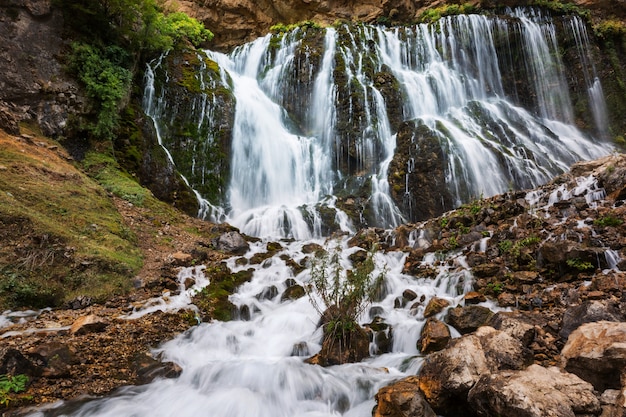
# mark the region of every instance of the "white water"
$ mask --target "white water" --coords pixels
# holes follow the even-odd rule
[[[222,217],[247,233],[267,238],[294,237],[279,254],[258,265],[239,265],[234,257],[227,262],[231,271],[254,268],[253,280],[241,286],[230,300],[239,308],[246,306],[250,313],[249,321],[203,323],[156,350],[166,359],[178,363],[183,370],[180,378],[156,381],[146,386],[124,388],[114,395],[81,405],[63,404],[32,414],[36,416],[129,416],[296,417],[370,417],[376,391],[393,380],[416,373],[422,363],[416,345],[424,322],[423,311],[430,297],[446,298],[454,306],[462,302],[462,294],[470,289],[472,277],[462,256],[440,259],[432,252],[422,262],[438,271],[434,280],[402,274],[406,254],[400,252],[376,253],[377,272],[386,269],[386,295],[359,318],[360,324],[370,323],[376,314],[394,329],[392,351],[358,363],[324,368],[304,363],[303,359],[320,351],[321,331],[317,328],[318,314],[307,298],[280,302],[289,278],[304,286],[310,278],[309,269],[295,276],[280,255],[287,255],[299,264],[307,256],[301,252],[306,238],[323,245],[318,204],[334,207],[338,190],[347,178],[346,164],[362,179],[372,180],[371,205],[382,226],[391,227],[403,219],[390,198],[387,173],[397,140],[388,118],[384,96],[364,69],[364,63],[379,71],[386,65],[400,83],[405,99],[402,110],[404,120],[419,120],[433,131],[448,155],[447,182],[459,203],[468,196],[489,195],[507,190],[511,184],[527,188],[542,183],[577,159],[594,157],[608,152],[608,147],[598,144],[571,125],[572,111],[563,81],[562,63],[554,59],[556,48],[553,25],[542,18],[518,12],[513,24],[481,16],[463,16],[441,19],[439,29],[424,25],[403,29],[386,29],[364,26],[354,31],[326,29],[320,67],[304,75],[315,88],[302,101],[307,104],[306,119],[298,129],[280,103],[296,96],[289,81],[295,64],[293,54],[300,42],[296,33],[284,36],[271,55],[269,35],[227,54],[207,53],[221,65],[223,86],[231,87],[237,101],[232,148],[231,180]],[[504,31],[516,32],[524,42],[524,64],[536,83],[537,111],[526,110],[505,94],[494,36]],[[359,97],[366,110],[360,120],[352,120],[359,135],[353,137],[356,159],[348,163],[340,158],[346,146],[337,130],[342,115],[336,105],[338,93],[334,77],[338,62],[343,62],[354,101]],[[591,179],[582,179],[576,190],[561,189],[554,196],[528,195],[528,201],[545,206],[594,187]],[[133,315],[185,306],[191,293],[181,289],[179,296],[156,300]],[[153,87],[149,107],[160,109],[154,116],[165,114],[168,105],[156,97]],[[422,304],[401,303],[404,290],[413,290]],[[346,214],[338,210],[336,220],[343,230],[353,230]],[[351,250],[342,239],[342,265],[349,269]],[[196,269],[196,291],[212,277],[201,278],[202,268]],[[254,243],[246,258],[265,249],[265,242]],[[205,118],[211,112],[208,101],[197,104]],[[415,246],[426,245],[423,233],[411,237]],[[475,250],[485,251],[486,237]],[[599,190],[585,194],[595,200]],[[276,292],[273,298],[259,296]]]
[[[307,255],[302,253],[303,242],[292,242],[280,252],[260,265],[238,265],[235,257],[226,262],[232,271],[254,268],[253,280],[241,286],[230,300],[239,307],[247,305],[251,313],[250,321],[203,323],[158,349],[155,354],[162,353],[164,361],[174,361],[183,368],[182,375],[177,379],[158,380],[146,386],[124,388],[109,398],[89,402],[83,405],[58,404],[49,409],[36,412],[32,416],[144,416],[148,417],[209,415],[213,417],[223,417],[370,416],[377,390],[395,379],[417,372],[421,363],[416,346],[423,323],[423,309],[432,296],[445,297],[453,306],[458,304],[472,279],[462,258],[452,258],[443,263],[433,260],[427,261],[440,271],[436,279],[418,278],[401,274],[406,254],[401,252],[375,253],[376,273],[386,269],[386,295],[380,300],[371,304],[359,321],[364,324],[373,321],[370,312],[374,312],[393,328],[393,352],[367,359],[363,362],[325,368],[304,363],[305,358],[320,350],[321,333],[317,326],[319,316],[306,296],[294,301],[280,302],[288,278],[304,285],[310,278],[308,269],[295,276],[279,255],[287,254],[298,263]],[[402,307],[394,306],[406,288],[417,293],[417,300],[424,296],[425,302],[415,307],[411,301]],[[346,247],[346,239],[333,243],[341,248],[341,264],[350,268],[349,255],[360,249]],[[246,258],[265,250],[265,243],[259,242],[253,245]],[[203,268],[191,268],[181,273],[181,283],[186,274],[199,275]],[[270,299],[258,297],[272,287],[277,287],[276,295]]]
[[[380,70],[393,75],[400,85],[403,102],[400,116],[426,125],[439,142],[446,157],[446,185],[457,205],[482,195],[489,196],[515,188],[533,188],[566,170],[576,160],[595,158],[610,152],[610,145],[596,141],[573,126],[574,114],[556,34],[556,27],[552,20],[536,11],[516,9],[507,20],[477,15],[442,18],[438,24],[393,29],[365,26],[327,28],[317,62],[313,52],[301,53],[307,34],[302,28],[281,36],[271,34],[236,49],[228,55],[206,51],[210,58],[220,64],[221,78],[208,81],[199,75],[199,81],[232,90],[236,103],[231,154],[230,181],[224,207],[204,206],[201,214],[214,220],[227,221],[250,235],[305,239],[321,236],[320,207],[337,200],[329,197],[355,184],[371,183],[370,199],[364,203],[372,212],[366,220],[376,226],[393,227],[405,218],[391,198],[387,172],[396,148],[396,134],[388,117],[390,106],[375,79]],[[606,108],[594,66],[585,27],[581,20],[573,16],[563,25],[576,44],[598,137],[605,136]],[[150,116],[167,119],[167,104],[155,95],[153,84],[146,83],[146,107]],[[532,108],[522,108],[514,86],[503,85],[502,75],[521,72],[515,82],[526,85],[534,103]],[[197,103],[199,125],[219,126],[219,113],[207,99]],[[410,210],[415,199],[408,187],[408,177],[414,169],[412,158],[406,168],[405,210]],[[512,39],[504,48],[502,39]],[[343,230],[352,231],[348,223]],[[416,148],[420,138],[414,138]]]

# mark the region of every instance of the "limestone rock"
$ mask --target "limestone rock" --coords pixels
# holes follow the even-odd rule
[[[438,320],[431,317],[426,322],[422,330],[420,338],[417,343],[417,348],[420,350],[422,354],[426,354],[440,350],[446,347],[451,339],[450,331],[446,324]]]
[[[444,299],[436,297],[433,297],[428,303],[424,311],[424,317],[427,318],[435,315],[439,313],[449,306],[450,302]]]
[[[481,375],[489,373],[488,363],[478,337],[471,335],[453,340],[446,349],[432,354],[426,358],[419,374],[419,386],[425,397],[429,403],[437,413],[445,415],[454,415],[463,412],[466,406],[467,393],[481,377]]]
[[[482,294],[478,292],[474,291],[472,291],[465,294],[464,298],[466,306],[467,305],[474,305],[486,301],[486,297]]]
[[[246,253],[249,249],[249,245],[248,243],[241,234],[235,231],[231,231],[225,233],[221,235],[213,241],[213,245],[219,250],[236,255],[242,255]]]
[[[462,334],[466,334],[474,331],[483,325],[485,325],[494,314],[490,309],[482,306],[472,305],[464,307],[457,307],[449,310],[446,318],[446,322],[455,328]]]
[[[372,413],[373,417],[436,417],[436,415],[419,391],[419,377],[411,376],[380,389],[376,395],[377,404]]]
[[[468,397],[469,402],[473,409],[481,416],[534,417],[570,417],[599,415],[601,411],[599,401],[594,394],[592,386],[575,375],[561,372],[557,367],[544,368],[538,365],[532,365],[526,369],[519,371],[504,371],[490,375],[484,375],[470,391]]]
[[[563,321],[562,328],[558,335],[564,338],[568,338],[571,333],[577,328],[584,323],[594,322],[603,320],[606,321],[623,321],[624,317],[617,307],[602,301],[588,301],[578,306],[569,307],[565,312],[563,316]]]
[[[526,321],[516,312],[497,312],[489,321],[488,325],[496,329],[506,333],[515,339],[521,341],[522,345],[527,347],[531,344],[535,337],[536,330],[534,326]]]
[[[475,334],[479,339],[486,358],[489,370],[522,369],[531,364],[533,360],[533,356],[531,351],[522,345],[521,341],[504,332],[500,331],[488,326],[483,326],[478,329]]]
[[[626,322],[617,322],[601,321],[597,322],[584,324],[570,334],[568,340],[561,353],[562,367],[566,370],[577,375],[584,380],[590,382],[599,392],[608,389],[620,389],[620,375],[626,371]]]
[[[174,264],[178,266],[189,266],[192,260],[192,255],[178,251],[178,252],[175,253],[171,255]]]
[[[104,331],[108,324],[100,319],[94,315],[86,315],[78,318],[72,325],[70,329],[70,334],[75,335],[75,336]]]

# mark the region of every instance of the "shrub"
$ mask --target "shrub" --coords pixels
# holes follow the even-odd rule
[[[341,264],[341,251],[337,245],[330,255],[326,250],[317,254],[311,264],[311,278],[306,288],[307,293],[312,304],[325,321],[324,338],[336,338],[342,340],[349,340],[349,333],[358,327],[357,319],[371,301],[384,280],[385,274],[384,270],[375,277],[373,275],[376,268],[374,258],[376,247],[371,250],[364,261],[356,265],[354,269],[346,271]]]

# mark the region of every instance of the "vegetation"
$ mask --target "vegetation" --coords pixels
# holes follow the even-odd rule
[[[187,41],[196,46],[211,39],[214,35],[197,21],[181,12],[167,13],[159,7],[155,0],[115,0],[83,1],[56,0],[66,15],[69,26],[79,34],[81,39],[73,42],[68,59],[68,70],[82,82],[94,107],[95,121],[82,121],[77,129],[88,132],[92,137],[101,140],[111,139],[118,126],[118,116],[125,98],[129,96],[133,70],[142,59],[169,50],[180,42]]]
[[[126,225],[106,191],[92,179],[70,165],[53,151],[44,152],[41,147],[10,141],[0,134],[0,165],[8,168],[0,172],[0,239],[3,243],[0,248],[0,310],[22,306],[37,307],[56,306],[81,294],[99,301],[130,289],[130,280],[139,270],[143,263],[136,236]],[[135,189],[143,191],[144,205],[148,199],[155,201],[151,195],[118,171],[110,170],[105,177],[112,190],[134,201],[139,200]],[[93,172],[106,171],[106,164],[102,160],[88,167]],[[36,141],[53,147],[53,143],[37,136]]]
[[[574,258],[570,259],[567,259],[566,264],[570,267],[576,269],[581,272],[588,271],[595,269],[594,265],[590,262],[581,260],[580,258]]]
[[[474,5],[467,3],[462,4],[449,4],[443,5],[439,7],[427,9],[421,15],[418,20],[419,23],[435,23],[443,17],[454,15],[475,13],[478,11]]]
[[[375,245],[364,260],[357,264],[354,269],[346,271],[341,264],[341,249],[337,246],[331,253],[324,251],[319,252],[311,263],[311,278],[306,290],[312,304],[321,316],[324,322],[324,339],[336,339],[347,348],[350,344],[350,334],[359,327],[357,320],[369,303],[376,295],[378,289],[384,280],[385,274],[384,270],[374,278],[375,263],[374,258],[376,250]]]
[[[291,31],[297,28],[307,29],[312,28],[321,29],[322,27],[321,25],[315,22],[308,20],[293,24],[288,24],[288,25],[281,23],[274,25],[270,27],[270,32],[277,34],[283,34]]]
[[[532,5],[540,7],[547,9],[556,14],[561,15],[566,15],[575,14],[580,16],[587,20],[591,18],[590,10],[582,8],[577,5],[573,3],[563,3],[557,0],[533,0]]]
[[[619,218],[615,217],[611,215],[607,215],[596,219],[593,222],[595,226],[600,227],[615,227],[619,226],[623,224],[623,220]]]
[[[20,393],[26,389],[26,385],[30,379],[25,375],[22,374],[13,376],[9,375],[0,375],[0,405],[7,407],[12,399],[11,392],[16,393]]]

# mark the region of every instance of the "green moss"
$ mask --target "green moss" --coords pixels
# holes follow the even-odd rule
[[[420,16],[418,20],[419,23],[434,23],[443,17],[453,15],[466,14],[470,14],[475,13],[479,10],[475,6],[469,3],[462,4],[448,4],[438,7],[425,10]]]
[[[573,3],[562,2],[557,0],[534,0],[531,4],[535,6],[541,7],[546,9],[557,15],[569,15],[573,14],[578,15],[589,21],[591,17],[591,14],[589,10],[581,7]]]
[[[226,265],[222,264],[206,269],[205,274],[210,278],[210,284],[193,297],[193,303],[201,310],[204,320],[213,319],[223,321],[228,321],[232,319],[235,306],[229,301],[228,297],[236,291],[239,286],[252,278],[252,270],[240,271],[232,274]]]

